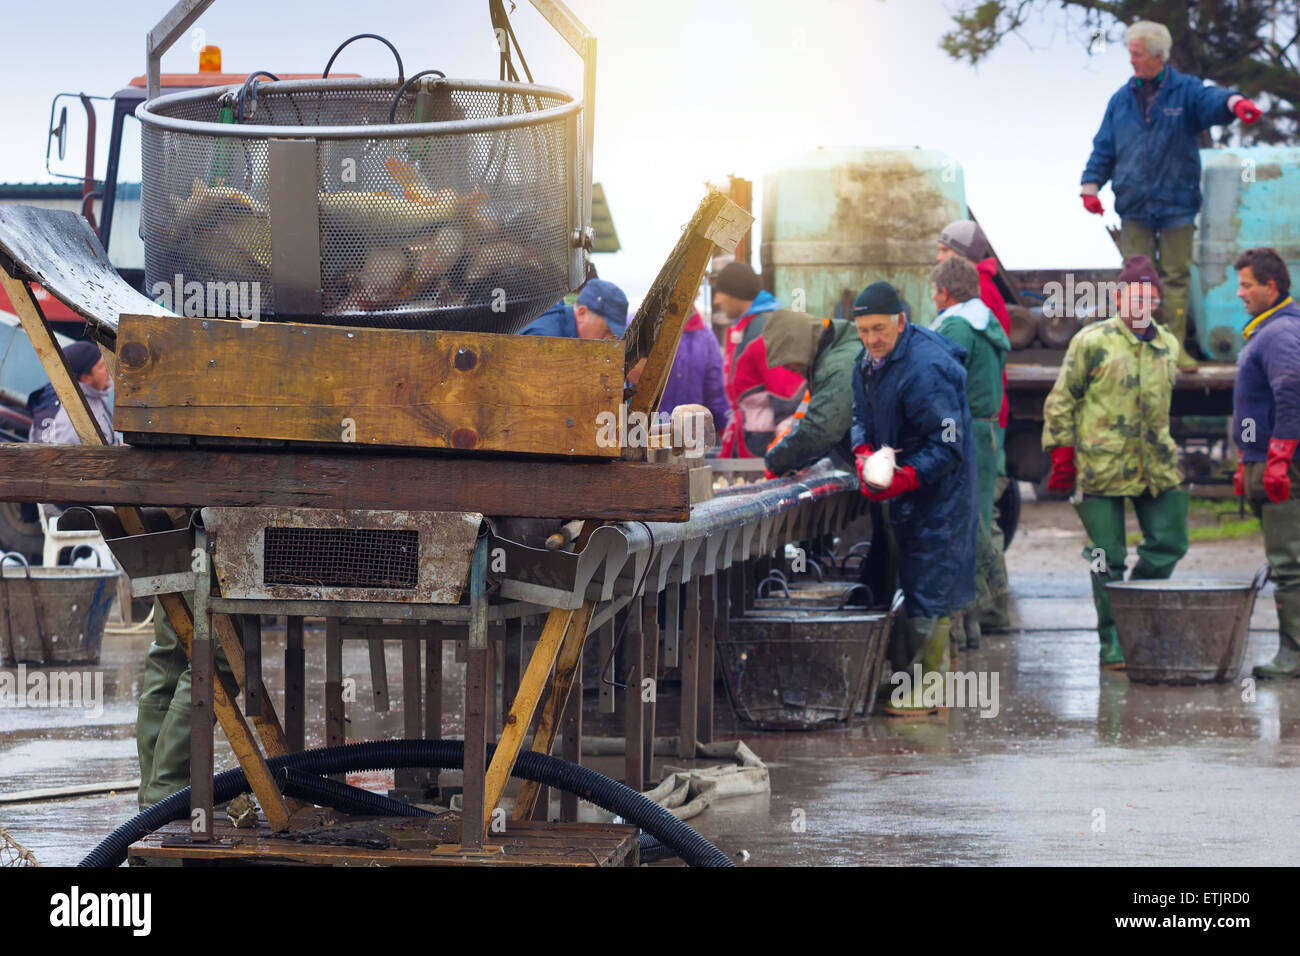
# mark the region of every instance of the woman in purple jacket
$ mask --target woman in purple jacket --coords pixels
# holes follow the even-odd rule
[[[729,421],[731,413],[730,405],[725,393],[721,349],[712,331],[708,328],[698,309],[693,312],[684,329],[677,350],[675,359],[659,405],[659,411],[669,413],[678,405],[699,404],[711,409],[717,433],[721,434]]]

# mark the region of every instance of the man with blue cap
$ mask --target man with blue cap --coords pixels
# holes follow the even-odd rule
[[[627,324],[628,299],[620,288],[608,280],[592,279],[584,285],[574,305],[570,306],[561,301],[524,328],[521,334],[555,337],[595,339],[621,338]]]

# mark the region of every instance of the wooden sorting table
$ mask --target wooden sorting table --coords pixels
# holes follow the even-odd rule
[[[628,411],[645,415],[656,409],[704,271],[717,248],[731,251],[754,219],[715,190],[700,204],[619,344],[464,334],[476,344],[453,349],[449,366],[465,378],[456,388],[432,396],[460,427],[429,437],[412,423],[429,419],[428,396],[415,396],[376,359],[365,400],[392,410],[368,425],[311,392],[315,379],[274,379],[269,371],[322,363],[283,360],[270,369],[252,363],[253,339],[217,323],[185,321],[144,298],[113,273],[106,253],[83,219],[54,211],[17,207],[0,212],[0,279],[79,437],[82,447],[62,449],[60,473],[77,472],[75,487],[56,497],[48,477],[6,498],[113,505],[125,536],[148,534],[143,505],[211,506],[216,490],[200,487],[195,432],[201,438],[341,444],[428,445],[450,450],[576,454],[602,453],[570,439],[590,412],[622,402],[618,387],[637,363],[644,363]],[[158,594],[164,613],[193,664],[192,808],[205,811],[197,828],[185,827],[189,839],[210,840],[225,826],[212,818],[212,717],[218,720],[274,832],[285,833],[296,804],[283,798],[266,760],[289,752],[291,741],[268,695],[261,693],[258,631],[241,636],[232,622],[233,612],[255,617],[260,608],[227,606],[207,588],[207,563],[201,561],[190,607],[179,590]],[[536,724],[532,748],[548,753],[568,710],[595,601],[570,609],[552,608],[519,680],[490,766],[484,767],[487,596],[483,591],[485,552],[475,548],[469,634],[465,825],[457,841],[481,863],[491,817],[530,729]],[[28,283],[37,282],[84,317],[116,376],[128,432],[182,430],[179,448],[118,449],[99,427]],[[562,384],[596,402],[547,421],[546,447],[519,446],[515,418],[500,419],[499,409],[519,404],[501,394],[526,384],[554,393]],[[315,491],[319,480],[300,470],[302,448],[260,446],[261,461],[221,449],[208,460],[240,471],[255,464],[256,485],[286,496]],[[276,327],[258,345],[318,342],[319,356],[363,345],[372,353],[390,337],[381,332]],[[214,368],[231,368],[250,407],[278,407],[283,416],[254,415],[225,405],[228,382],[185,400],[187,390],[208,386]],[[193,401],[221,422],[210,427],[196,418],[154,423],[149,409],[188,407]],[[538,799],[540,787],[528,781],[520,791],[512,826],[527,826]],[[497,493],[519,477],[519,462],[483,460]],[[206,352],[218,335],[225,335],[223,357],[198,368],[187,364],[200,340]],[[213,672],[214,640],[223,646],[236,684],[229,688]],[[149,369],[168,394],[148,396],[127,381]],[[129,473],[154,478],[144,501]],[[485,514],[502,513],[473,500],[454,509]],[[435,485],[424,508],[449,510]],[[165,350],[150,343],[154,334],[181,337]],[[125,468],[126,481],[104,481],[105,468]],[[9,474],[21,473],[23,463],[5,448]],[[369,471],[374,465],[340,448],[340,456]],[[438,349],[439,336],[430,332],[416,349]],[[626,449],[612,456],[645,459],[645,449]],[[545,376],[531,374],[541,359],[554,360]],[[373,487],[379,498],[395,494],[387,481]],[[238,504],[267,506],[265,496],[256,494]],[[224,486],[248,488],[248,474]],[[185,458],[159,467],[169,451]],[[605,831],[591,828],[566,832],[591,836]],[[620,859],[617,840],[604,856]],[[627,466],[616,460],[583,468]],[[379,499],[371,508],[393,508],[392,502]],[[335,492],[361,487],[345,480]],[[220,856],[228,851],[214,846],[203,850]],[[234,697],[242,689],[247,713]],[[536,404],[524,398],[522,415]],[[567,510],[549,517],[574,518]]]

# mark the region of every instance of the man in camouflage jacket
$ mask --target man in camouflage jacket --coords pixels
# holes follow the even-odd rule
[[[1131,498],[1143,536],[1131,579],[1167,579],[1188,547],[1187,518],[1188,499],[1177,460],[1177,448],[1170,433],[1169,413],[1179,351],[1176,336],[1150,318],[1160,299],[1159,277],[1147,256],[1135,256],[1125,261],[1115,299],[1117,315],[1085,327],[1072,339],[1055,384],[1045,403],[1042,443],[1054,462],[1048,489],[1067,493],[1078,483],[1081,498],[1074,503],[1088,536],[1083,555],[1091,564],[1103,669],[1123,669],[1124,663],[1105,586],[1106,581],[1123,580],[1126,556],[1124,498]]]

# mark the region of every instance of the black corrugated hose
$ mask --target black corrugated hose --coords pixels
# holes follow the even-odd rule
[[[526,750],[519,755],[512,775],[570,793],[619,816],[661,841],[690,866],[735,866],[729,858],[682,821],[622,783],[584,767],[544,754]],[[285,768],[318,775],[370,770],[419,768],[462,769],[465,744],[459,740],[400,739],[362,742],[294,753],[269,759],[266,763],[274,774]],[[82,860],[79,866],[112,867],[122,864],[131,844],[169,822],[188,818],[190,793],[188,787],[159,802],[122,825]],[[243,770],[237,768],[217,774],[214,780],[214,803],[224,803],[249,789]],[[494,746],[488,745],[489,760]]]

